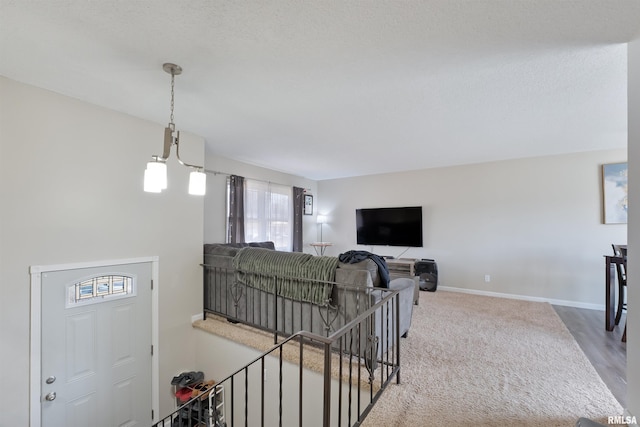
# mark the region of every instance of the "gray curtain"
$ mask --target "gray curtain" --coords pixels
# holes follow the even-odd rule
[[[229,206],[228,231],[227,241],[230,243],[245,243],[244,230],[244,177],[233,175],[229,176]]]
[[[303,248],[303,220],[304,198],[304,188],[293,187],[293,207],[294,211],[293,224],[293,241],[292,248],[293,252],[302,252]]]

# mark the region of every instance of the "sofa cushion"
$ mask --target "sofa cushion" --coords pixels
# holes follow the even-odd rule
[[[252,247],[256,247],[268,249],[275,250],[275,246],[274,242],[270,241],[266,241],[264,242],[251,242],[247,244],[248,246]]]
[[[234,257],[240,249],[246,247],[255,247],[264,248],[268,249],[275,250],[275,246],[274,242],[270,241],[263,242],[235,243],[226,243],[204,244],[204,255],[220,255]]]
[[[205,244],[205,248],[204,255],[219,255],[233,257],[241,248],[231,246],[221,245],[213,245]]]
[[[347,263],[339,262],[338,265],[339,268],[356,270],[366,270],[370,273],[372,281],[374,287],[380,287],[380,279],[378,271],[378,267],[376,263],[370,259],[366,259],[360,262],[351,264]]]

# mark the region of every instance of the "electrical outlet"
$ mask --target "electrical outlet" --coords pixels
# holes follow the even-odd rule
[[[484,281],[487,283],[489,283],[491,280],[491,276],[488,274],[487,273],[484,277]]]

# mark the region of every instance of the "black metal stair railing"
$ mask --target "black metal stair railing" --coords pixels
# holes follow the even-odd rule
[[[278,342],[278,336],[289,336],[303,329],[326,337],[349,322],[369,308],[385,294],[386,289],[361,286],[311,279],[303,279],[281,275],[272,275],[226,268],[203,264],[203,312],[205,319],[208,314],[214,314],[225,318],[231,322],[239,322],[274,333],[274,343]],[[282,291],[290,281],[298,281],[305,286],[316,289],[313,299],[289,295]],[[252,283],[264,281],[270,283],[268,287],[258,287]],[[243,280],[250,276],[254,282]],[[362,275],[369,275],[367,271],[360,271]]]
[[[193,399],[153,425],[154,427],[197,426],[231,427],[236,426],[359,426],[363,421],[394,377],[400,384],[399,291],[371,288],[371,292],[377,293],[376,302],[356,317],[327,336],[301,331],[295,333],[215,385],[214,389]],[[221,387],[225,393],[224,414],[219,414],[215,398]],[[318,385],[318,373],[308,367],[316,359],[321,360],[321,394]],[[275,366],[277,382],[267,378],[267,366],[272,373]],[[316,408],[322,402],[320,417]],[[205,395],[209,405],[203,405]],[[376,334],[375,330],[384,331]]]

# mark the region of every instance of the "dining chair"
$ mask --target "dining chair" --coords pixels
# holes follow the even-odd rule
[[[621,319],[622,313],[627,307],[626,303],[627,275],[626,271],[627,253],[627,245],[622,245],[612,244],[614,255],[623,259],[623,263],[617,263],[616,266],[618,282],[619,283],[618,302],[615,320],[615,324],[618,325]],[[625,322],[625,326],[622,338],[622,342],[626,342],[626,320]]]

